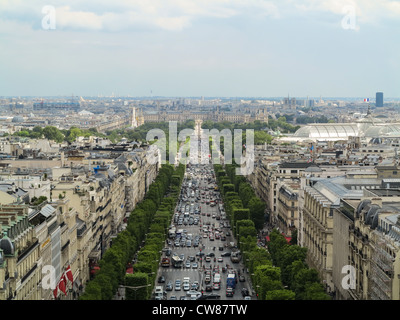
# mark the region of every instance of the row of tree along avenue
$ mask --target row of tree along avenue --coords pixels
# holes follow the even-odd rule
[[[242,175],[236,175],[237,164],[226,164],[224,168],[219,164],[215,164],[214,169],[226,212],[229,219],[242,256],[243,262],[251,275],[252,284],[259,300],[330,300],[330,296],[326,294],[323,286],[320,281],[317,271],[308,267],[305,261],[308,248],[301,247],[292,242],[288,242],[284,236],[275,229],[270,233],[267,248],[258,245],[257,233],[263,228],[265,207],[265,203],[256,196],[251,186]]]
[[[115,238],[111,246],[105,253],[99,262],[100,269],[86,286],[84,294],[80,296],[80,300],[111,300],[121,285],[126,287],[126,299],[133,300],[149,300],[151,296],[161,256],[161,252],[167,236],[167,230],[173,214],[177,201],[185,171],[185,165],[179,164],[176,168],[170,164],[163,164],[159,170],[157,177],[150,187],[144,198],[131,213],[128,219],[126,229]],[[133,273],[127,273],[128,266],[132,266]]]

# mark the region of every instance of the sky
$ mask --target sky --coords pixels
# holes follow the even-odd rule
[[[219,97],[356,97],[375,98],[376,91],[382,91],[386,97],[400,98],[400,1],[389,0],[169,0],[0,0],[0,96],[116,96]]]

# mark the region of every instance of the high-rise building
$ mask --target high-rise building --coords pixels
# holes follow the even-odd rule
[[[383,92],[377,92],[376,95],[376,107],[383,107]]]

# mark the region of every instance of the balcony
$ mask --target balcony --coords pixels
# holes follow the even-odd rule
[[[28,245],[28,247],[22,250],[22,252],[18,255],[17,262],[18,263],[24,259],[26,257],[39,245],[39,241],[37,240],[35,240],[32,244]]]

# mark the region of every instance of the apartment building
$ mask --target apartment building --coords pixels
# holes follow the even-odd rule
[[[28,206],[24,204],[11,204],[7,205],[0,205],[0,237],[0,300],[41,300],[41,290],[39,285],[41,277],[41,271],[39,267],[38,269],[40,256],[39,242],[34,233],[34,229],[29,222]]]
[[[400,264],[398,255],[400,247],[400,213],[399,209],[400,199],[400,192],[397,190],[373,189],[375,190],[365,190],[363,199],[359,201],[357,207],[354,211],[354,219],[349,226],[349,240],[348,245],[349,249],[348,264],[352,266],[354,274],[354,286],[348,288],[348,294],[350,299],[359,300],[400,300]]]
[[[49,173],[50,190],[48,200],[35,207],[21,199],[5,193],[3,200],[7,203],[0,206],[0,220],[1,224],[0,245],[0,300],[9,299],[28,300],[71,299],[77,298],[90,278],[92,267],[96,265],[110,245],[114,237],[125,228],[126,218],[139,201],[143,199],[150,185],[158,173],[160,162],[149,161],[147,148],[138,148],[131,152],[120,153],[110,159],[108,154],[103,156],[109,161],[99,162],[95,165],[74,163],[72,167],[62,166],[54,166]],[[41,274],[45,267],[53,270],[52,276],[57,282],[68,267],[72,270],[74,283],[67,281],[66,293],[54,291],[46,273]],[[155,150],[155,159],[159,159],[157,151]],[[28,180],[30,170],[26,170]]]
[[[300,186],[300,180],[291,180],[279,180],[277,186],[278,191],[277,198],[277,227],[288,237],[292,236],[292,232],[299,227],[299,206],[298,202],[299,196],[298,194]]]

